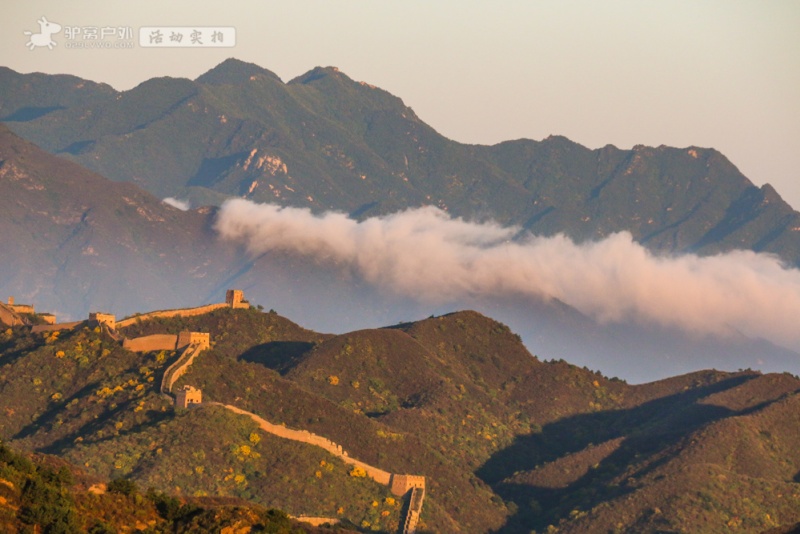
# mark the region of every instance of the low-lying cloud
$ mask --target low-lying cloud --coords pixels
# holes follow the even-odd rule
[[[186,211],[190,209],[191,205],[188,200],[181,200],[171,197],[167,197],[161,201],[166,204],[176,208],[182,211]]]
[[[634,241],[627,231],[614,234],[600,241],[577,244],[563,235],[540,237],[494,223],[475,223],[452,217],[433,207],[413,209],[358,222],[334,211],[316,216],[306,209],[280,207],[236,199],[227,201],[219,212],[216,228],[222,238],[241,243],[253,256],[272,251],[286,251],[346,266],[368,282],[384,290],[433,303],[445,303],[465,297],[524,295],[539,298],[557,298],[601,322],[637,321],[679,328],[696,333],[725,334],[732,328],[753,337],[762,337],[795,349],[800,348],[800,331],[796,322],[800,314],[800,270],[784,266],[775,256],[745,251],[735,251],[713,256],[680,255],[666,257],[655,255]]]

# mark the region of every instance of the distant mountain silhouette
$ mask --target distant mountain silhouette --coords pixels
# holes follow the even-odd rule
[[[580,240],[597,238],[628,229],[638,241],[655,250],[709,253],[738,248],[772,252],[796,266],[800,260],[800,216],[768,185],[758,188],[718,151],[704,148],[637,147],[625,151],[609,146],[593,151],[558,135],[541,141],[517,140],[490,146],[460,144],[441,136],[395,96],[363,82],[356,82],[334,67],[316,68],[284,84],[272,71],[230,58],[193,81],[173,78],[151,79],[124,93],[74,77],[22,74],[0,69],[0,114],[12,130],[53,153],[58,153],[112,179],[137,183],[157,196],[190,198],[194,204],[218,204],[227,196],[243,196],[261,202],[339,210],[363,217],[431,203],[455,215],[489,217],[545,235],[561,232]]]

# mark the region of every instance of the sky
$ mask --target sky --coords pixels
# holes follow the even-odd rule
[[[153,76],[196,77],[230,56],[257,64],[287,81],[317,66],[336,66],[352,78],[374,84],[402,98],[420,118],[447,137],[465,143],[492,144],[515,138],[542,139],[550,135],[562,135],[594,149],[610,143],[624,149],[637,145],[717,148],[757,185],[770,182],[793,207],[800,208],[800,20],[800,2],[793,0],[703,0],[683,1],[510,0],[495,2],[463,0],[233,0],[208,2],[196,0],[26,0],[5,5],[0,27],[0,64],[21,72],[69,73],[126,90]],[[195,27],[223,29],[230,45],[235,33],[235,46],[166,48],[141,46],[140,27]],[[76,48],[91,28],[131,28],[132,38],[106,38],[109,49]],[[26,30],[38,34],[41,16],[62,26],[52,50],[41,45],[28,50]]]

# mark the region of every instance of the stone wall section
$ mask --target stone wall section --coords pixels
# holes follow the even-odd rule
[[[320,447],[339,458],[345,463],[363,469],[368,476],[379,483],[388,486],[393,494],[401,497],[408,494],[409,500],[405,515],[402,517],[399,531],[405,534],[414,534],[419,523],[426,490],[426,481],[425,476],[401,474],[393,474],[350,457],[346,451],[339,445],[323,437],[304,430],[294,430],[281,425],[276,425],[253,413],[234,406],[215,402],[205,404],[221,406],[235,413],[248,416],[263,430],[276,436]]]
[[[117,322],[117,328],[122,328],[134,324],[138,321],[143,321],[155,318],[188,317],[206,314],[221,308],[230,307],[227,303],[217,303],[198,307],[157,311],[142,314],[127,318]]]
[[[248,416],[259,425],[262,430],[283,438],[301,442],[321,447],[347,464],[363,469],[368,476],[381,484],[389,486],[391,492],[399,497],[406,494],[410,488],[420,488],[424,490],[425,480],[424,476],[394,474],[350,457],[341,445],[335,443],[328,439],[304,430],[294,430],[281,425],[274,424],[253,413],[234,406],[213,402],[205,404],[219,405],[235,413]]]
[[[85,321],[76,321],[74,322],[62,323],[39,325],[34,325],[32,328],[32,333],[45,332],[65,330],[72,330],[76,328],[76,327],[85,323]]]
[[[335,525],[339,523],[341,519],[335,518],[320,517],[306,516],[290,516],[289,517],[298,521],[306,523],[316,527],[321,526],[327,524],[331,525]]]
[[[131,339],[125,338],[122,345],[125,349],[134,352],[146,352],[164,350],[175,350],[179,336],[171,334],[156,334]]]
[[[403,520],[402,529],[402,534],[416,534],[416,528],[419,522],[425,495],[425,487],[414,487],[411,491],[408,508],[405,516]]]
[[[192,344],[187,347],[179,358],[171,365],[166,370],[162,379],[161,392],[167,394],[171,393],[172,386],[186,371],[193,362],[195,357],[207,347],[196,344]]]
[[[274,424],[253,413],[234,406],[217,403],[208,403],[222,406],[235,413],[248,416],[257,423],[262,430],[283,438],[321,447],[347,464],[362,468],[369,477],[382,484],[389,486],[392,474],[384,470],[375,467],[350,457],[341,445],[335,443],[328,439],[304,430],[294,430],[281,425]]]

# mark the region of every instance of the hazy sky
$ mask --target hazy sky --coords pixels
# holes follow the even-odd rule
[[[71,73],[127,90],[147,78],[166,75],[194,78],[229,56],[256,63],[288,80],[318,66],[336,66],[353,78],[375,84],[402,98],[425,121],[446,136],[461,142],[489,144],[522,137],[538,140],[556,133],[595,149],[609,143],[625,149],[636,144],[715,147],[726,155],[756,184],[771,182],[792,206],[800,207],[800,30],[800,1],[673,0],[665,2],[575,0],[525,1],[248,0],[207,1],[189,0],[27,0],[5,5],[0,27],[0,64],[22,72]],[[25,31],[38,32],[37,19],[43,16],[65,27],[131,27],[135,46],[128,49],[68,49],[65,30],[53,36],[56,48],[27,50]],[[233,48],[143,48],[136,41],[141,26],[206,26],[235,28],[237,43]]]

